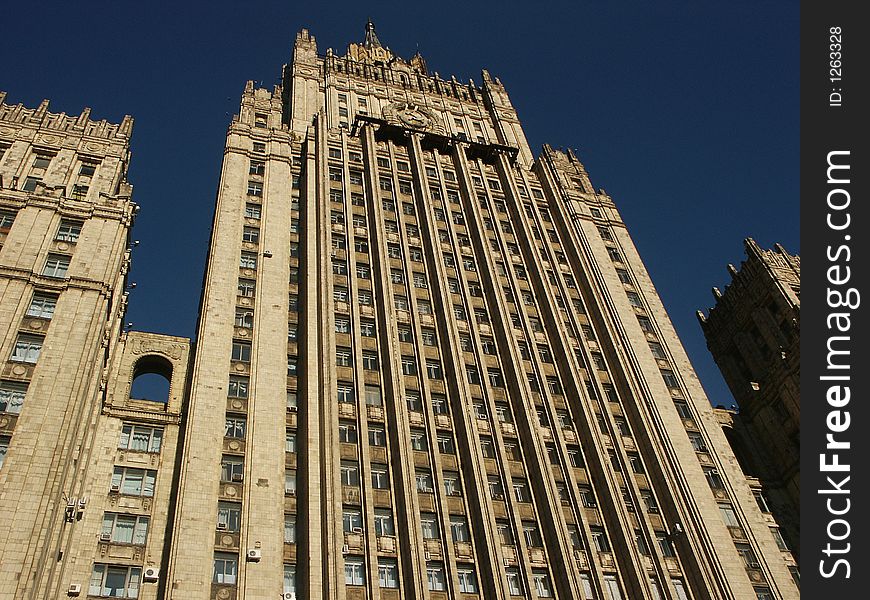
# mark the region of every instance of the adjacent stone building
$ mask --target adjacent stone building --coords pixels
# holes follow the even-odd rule
[[[707,316],[699,311],[698,316],[710,350],[739,406],[739,411],[729,411],[721,415],[730,442],[746,474],[757,479],[757,494],[761,506],[774,516],[788,545],[796,554],[799,549],[800,479],[799,437],[800,433],[800,257],[789,254],[779,243],[771,250],[762,249],[753,239],[747,239],[744,244],[747,257],[738,270],[732,265],[727,266],[733,279],[723,292],[713,288],[716,303]]]
[[[539,598],[623,600],[797,599],[791,554],[779,549],[610,196],[594,187],[576,155],[546,146],[535,159],[503,84],[484,70],[480,84],[432,75],[420,54],[404,61],[382,45],[369,22],[363,42],[323,55],[306,29],[299,33],[281,85],[269,90],[247,85],[227,136],[194,351],[185,339],[122,331],[128,234],[135,210],[125,179],[130,121],[119,126],[17,107],[0,107],[3,246],[0,256],[3,380],[2,438],[8,450],[0,472],[0,492],[10,520],[0,524],[0,598],[128,597],[177,599],[448,600]],[[131,399],[131,381],[143,373],[158,373],[172,382],[163,401]],[[75,240],[69,240],[67,219],[78,224]]]
[[[78,117],[48,112],[47,100],[35,109],[6,105],[0,92],[0,424],[0,499],[5,513],[0,525],[0,598],[7,600],[117,595],[118,590],[144,598],[156,598],[168,524],[189,353],[189,339],[123,331],[127,299],[126,280],[130,257],[130,230],[137,210],[126,177],[132,121],[128,116],[119,124],[91,120],[87,108]],[[172,383],[167,398],[130,398],[133,379],[156,372]]]

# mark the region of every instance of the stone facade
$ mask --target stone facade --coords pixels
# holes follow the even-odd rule
[[[106,579],[122,580],[128,596],[172,599],[455,600],[526,598],[597,599],[794,599],[800,594],[788,571],[792,556],[779,549],[610,196],[594,187],[576,155],[546,146],[535,159],[503,84],[484,70],[480,85],[430,74],[421,55],[405,61],[383,46],[369,22],[364,42],[321,56],[309,31],[300,31],[282,84],[269,91],[247,84],[227,136],[194,352],[185,339],[121,331],[127,231],[134,212],[120,161],[114,187],[91,191],[79,243],[96,243],[96,230],[112,233],[112,251],[84,255],[106,261],[91,304],[79,301],[76,248],[68,279],[35,275],[55,239],[57,211],[39,216],[47,195],[41,182],[27,183],[33,163],[29,142],[45,119],[79,127],[56,140],[65,149],[87,131],[102,132],[125,159],[130,129],[44,113],[42,121],[22,107],[2,107],[2,209],[13,217],[0,257],[2,284],[19,286],[2,300],[4,357],[31,351],[12,346],[29,321],[23,315],[37,283],[61,295],[36,365],[7,362],[12,382],[30,381],[25,402],[7,416],[9,448],[0,476],[1,498],[18,502],[1,530],[0,598],[60,598],[110,595]],[[130,399],[130,382],[143,371],[171,379],[166,403]],[[52,386],[68,377],[88,380],[65,402],[83,418],[61,417],[45,410]],[[109,513],[136,519],[128,543],[114,543],[115,528],[103,531]],[[150,476],[149,493],[132,493],[124,468]],[[145,450],[130,447],[128,426],[149,427]],[[124,216],[110,230],[98,208],[111,201]],[[79,171],[72,149],[58,186]],[[69,189],[54,188],[51,203],[72,202]],[[64,497],[74,498],[72,522],[62,522]],[[49,344],[62,326],[85,330]],[[149,518],[147,536],[135,535],[140,516]],[[65,464],[66,478],[47,477]],[[159,452],[148,445],[159,428]]]
[[[751,238],[744,241],[747,258],[738,269],[729,264],[732,280],[723,293],[714,288],[715,305],[706,317],[699,311],[699,319],[710,350],[739,406],[739,411],[728,411],[720,416],[730,442],[746,474],[756,479],[761,505],[774,515],[781,526],[783,536],[796,555],[799,549],[800,479],[799,435],[800,431],[800,258],[790,254],[778,244],[771,250],[764,250]]]
[[[88,108],[79,116],[49,113],[47,100],[36,109],[6,105],[0,92],[0,363],[0,441],[4,458],[0,472],[0,499],[6,512],[0,526],[0,599],[57,598],[106,592],[116,583],[142,598],[157,598],[159,574],[167,529],[190,341],[166,336],[122,331],[127,300],[126,277],[129,266],[129,231],[137,211],[126,176],[132,120],[128,116],[120,125],[90,120]],[[129,398],[133,378],[146,373],[158,373],[172,381],[169,396],[162,402]]]

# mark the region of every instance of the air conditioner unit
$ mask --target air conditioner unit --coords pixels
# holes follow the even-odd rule
[[[81,592],[81,584],[71,584],[68,588],[67,595],[72,597],[79,596]]]
[[[289,406],[288,409],[289,412],[297,412],[298,408],[297,406]]]
[[[111,485],[110,490],[111,493],[119,493],[120,491],[120,485]]]
[[[228,528],[227,523],[220,522],[218,523],[217,524],[217,530],[222,531],[226,531]]]
[[[283,594],[283,599],[286,600],[296,600],[296,596],[295,592],[287,592]]]
[[[345,555],[349,554],[350,548],[349,550],[349,545],[346,544],[342,546],[342,554]]]
[[[154,583],[158,582],[159,578],[159,568],[155,567],[147,567],[143,569],[142,578],[143,582],[148,583]]]
[[[511,561],[509,558],[505,557],[503,560],[503,562],[505,566],[509,566],[511,565]]]
[[[243,480],[243,474],[238,473],[234,473],[231,477],[231,481],[234,482],[242,482]]]
[[[362,533],[362,528],[358,527],[355,527],[351,529],[353,533]]]
[[[431,554],[429,551],[425,551],[424,556],[427,561],[431,560]]]
[[[111,534],[109,533],[101,533],[100,536],[100,540],[103,541],[107,542],[111,540]]]
[[[261,549],[256,548],[248,550],[246,555],[247,561],[252,562],[259,562],[261,559]]]

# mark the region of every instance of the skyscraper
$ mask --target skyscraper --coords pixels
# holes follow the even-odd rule
[[[172,374],[168,403],[143,404],[114,416],[102,398],[100,466],[85,467],[87,507],[76,524],[75,552],[41,575],[57,598],[82,581],[81,595],[185,599],[340,599],[555,598],[570,599],[797,598],[789,553],[778,548],[610,196],[594,187],[576,155],[547,147],[535,159],[503,84],[484,70],[480,84],[433,76],[419,53],[406,61],[386,48],[368,22],[363,42],[321,56],[309,31],[299,32],[282,84],[269,91],[248,84],[227,135],[195,346],[187,379],[182,362],[145,361],[151,372]],[[129,403],[132,358],[122,358],[140,334],[116,331],[107,344],[120,349],[106,383],[118,402]],[[0,482],[31,458],[18,450],[15,431]],[[124,428],[148,425],[151,433],[131,438]],[[4,578],[27,571],[3,562]],[[130,538],[113,538],[120,517]],[[184,339],[175,341],[179,361],[188,355]]]
[[[790,546],[798,551],[799,539],[800,491],[799,481],[800,387],[800,258],[790,254],[778,244],[771,250],[762,249],[753,239],[744,242],[747,258],[738,269],[729,264],[732,281],[723,292],[713,288],[716,303],[706,316],[699,311],[698,316],[710,350],[739,406],[739,412],[728,416],[726,432],[745,473],[760,479],[771,510],[776,517]]]

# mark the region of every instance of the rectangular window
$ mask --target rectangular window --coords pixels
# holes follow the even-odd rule
[[[25,363],[34,364],[38,361],[44,341],[44,337],[25,334],[19,334],[15,344],[11,358],[12,361]]]
[[[108,512],[104,514],[100,537],[101,541],[108,541],[119,544],[145,545],[149,521],[149,517],[145,516],[127,515]]]
[[[28,383],[1,380],[0,383],[0,412],[16,414],[20,413],[25,397],[28,386]]]
[[[238,295],[242,297],[254,297],[256,285],[256,281],[251,279],[238,279]]]
[[[254,197],[263,197],[263,186],[262,182],[253,181],[249,181],[247,185],[247,195]]]
[[[55,310],[58,297],[54,295],[46,294],[37,292],[33,296],[29,307],[27,311],[27,316],[48,319],[52,318]]]
[[[88,591],[89,596],[121,598],[137,598],[141,577],[141,567],[118,566],[103,564],[94,564]]]
[[[233,398],[248,399],[249,381],[249,377],[231,375],[229,379],[228,388],[228,397]]]
[[[154,490],[156,479],[157,470],[147,470],[125,467],[115,466],[111,482],[111,491],[127,495],[150,497],[154,496]]]
[[[359,557],[347,557],[345,560],[345,585],[364,586],[366,582],[364,560]]]
[[[256,244],[259,240],[259,236],[260,232],[259,228],[255,227],[243,227],[243,241]]]
[[[81,231],[83,223],[79,221],[67,220],[62,220],[58,231],[55,238],[58,241],[63,241],[72,243],[76,243],[78,241]]]
[[[163,433],[163,429],[149,426],[142,425],[124,424],[122,427],[118,448],[140,452],[159,453],[161,448]]]
[[[230,532],[237,532],[240,530],[241,508],[241,503],[219,501],[218,506],[217,529]]]
[[[49,254],[42,272],[43,276],[55,278],[66,278],[71,260],[70,256],[58,254]]]
[[[426,567],[427,573],[427,577],[428,589],[432,591],[444,591],[446,588],[446,584],[444,567],[442,563],[436,563],[428,562]]]

